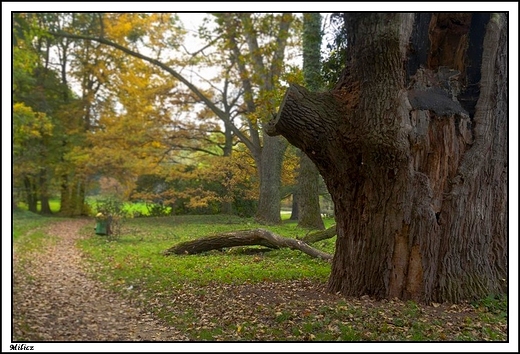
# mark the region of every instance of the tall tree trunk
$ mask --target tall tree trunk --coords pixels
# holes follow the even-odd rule
[[[299,219],[298,226],[306,228],[321,229],[325,228],[321,215],[319,199],[319,174],[318,170],[312,161],[304,154],[300,154],[300,166],[298,178],[298,203],[299,211],[298,215]],[[305,85],[310,91],[318,91],[321,87],[320,65],[321,51],[321,15],[318,13],[305,13],[303,17],[303,70]]]
[[[457,302],[505,292],[507,272],[507,17],[503,14],[450,14],[430,15],[362,13],[345,15],[348,45],[346,67],[336,88],[329,93],[315,94],[295,85],[288,90],[278,116],[266,127],[269,134],[282,134],[293,144],[301,148],[314,162],[323,176],[334,201],[337,226],[336,248],[328,289],[349,296],[369,295],[378,298],[396,297],[424,302]]]
[[[295,192],[292,195],[292,203],[290,220],[299,220],[299,203],[298,201],[299,197],[299,193],[298,189],[300,188],[296,188]]]
[[[75,216],[86,215],[85,202],[85,182],[76,178],[69,180],[66,184],[62,182],[61,195],[61,199],[60,214],[64,216]]]
[[[39,186],[40,198],[41,206],[40,213],[45,215],[49,215],[52,214],[49,203],[49,198],[48,183],[46,173],[46,169],[42,169],[40,172],[39,181]]]
[[[85,197],[86,193],[85,186],[85,180],[81,178],[82,179],[78,179],[77,196],[76,194],[75,205],[75,215],[81,216],[85,216],[87,215],[85,205]]]
[[[229,41],[230,47],[239,70],[244,91],[244,98],[248,113],[259,112],[255,97],[259,96],[255,91],[255,87],[264,92],[272,92],[275,88],[275,84],[282,72],[284,55],[289,35],[289,29],[294,18],[289,12],[280,17],[277,30],[275,51],[270,59],[266,61],[259,44],[259,29],[255,27],[253,16],[249,13],[240,13],[235,16],[228,14],[223,14],[219,16],[224,22]],[[283,161],[283,154],[288,144],[279,137],[270,137],[263,134],[263,146],[261,146],[258,130],[259,124],[255,121],[249,121],[250,139],[241,139],[249,148],[256,161],[260,184],[258,207],[255,217],[260,223],[273,224],[281,222],[280,211],[281,201],[280,197],[281,175],[281,168]],[[249,52],[244,57],[236,39],[241,35],[245,38]],[[246,65],[244,58],[252,65],[253,76]],[[269,103],[264,105],[264,109],[274,105],[271,98]],[[243,27],[240,35],[240,27]]]
[[[35,185],[28,176],[24,176],[24,185],[25,189],[26,201],[28,206],[28,210],[34,213],[37,213],[37,198],[36,187]]]
[[[62,215],[69,215],[68,212],[70,204],[69,177],[67,173],[65,173],[61,176],[60,197],[60,209],[59,213]]]
[[[227,120],[224,124],[224,130],[225,142],[223,150],[223,156],[227,157],[231,157],[233,149],[233,139],[234,137],[230,121],[229,123]],[[221,213],[230,215],[233,214],[233,204],[231,196],[233,192],[228,186],[227,179],[223,184],[224,191],[223,193],[224,199],[221,203]],[[227,178],[231,179],[232,175],[230,174]],[[229,114],[228,110],[226,105],[226,113]]]
[[[300,166],[298,179],[299,185],[298,198],[298,206],[299,210],[298,217],[298,226],[301,227],[321,230],[325,228],[321,215],[319,199],[319,182],[320,177],[317,169],[313,162],[303,153],[300,159]]]
[[[260,188],[258,209],[255,217],[258,222],[269,224],[281,223],[281,217],[280,213],[281,207],[281,196],[280,192],[281,182],[280,178],[281,174],[284,152],[287,147],[286,141],[280,137],[272,137],[264,134],[261,161],[258,167],[260,178]]]

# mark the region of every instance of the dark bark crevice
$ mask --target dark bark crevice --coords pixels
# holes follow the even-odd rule
[[[490,18],[490,13],[473,13],[469,33],[467,53],[467,64],[465,69],[464,88],[457,98],[461,104],[469,114],[472,119],[475,113],[475,109],[480,93],[480,87],[479,83],[481,79],[481,73],[483,46],[486,28]]]
[[[408,52],[406,64],[406,73],[407,71],[406,81],[410,80],[411,76],[415,75],[418,69],[422,67],[425,68],[427,64],[428,54],[430,46],[428,32],[429,24],[431,20],[431,14],[427,13],[419,13],[415,14],[414,23],[414,30],[411,36],[408,48]]]

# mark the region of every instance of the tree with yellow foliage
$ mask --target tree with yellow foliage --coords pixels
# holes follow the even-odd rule
[[[196,99],[200,101],[219,119],[224,123],[226,132],[230,131],[244,143],[250,151],[257,165],[260,182],[260,199],[257,218],[263,222],[280,222],[279,208],[280,204],[279,182],[283,154],[286,144],[282,139],[265,136],[262,132],[262,124],[275,109],[282,95],[276,88],[284,72],[284,56],[294,18],[292,14],[254,16],[239,14],[234,20],[243,22],[245,30],[241,35],[233,38],[233,27],[229,25],[228,19],[221,23],[221,37],[232,51],[227,57],[237,69],[239,86],[244,95],[243,107],[246,129],[242,128],[241,122],[234,121],[232,113],[225,104],[221,106],[217,97],[195,85],[180,72],[178,60],[163,57],[165,48],[176,49],[170,42],[174,40],[175,36],[157,38],[150,34],[159,30],[169,33],[165,30],[173,22],[164,18],[165,14],[158,14],[155,20],[158,25],[150,26],[141,25],[139,21],[150,16],[145,14],[130,14],[123,16],[111,14],[99,15],[99,28],[93,33],[88,32],[78,33],[74,31],[50,31],[54,36],[93,41],[107,45],[133,57],[145,60],[168,73],[179,82],[185,85]],[[116,31],[110,31],[109,17],[111,21],[119,18],[135,20],[136,26],[123,21]],[[248,50],[242,54],[231,48],[239,43],[228,42],[232,38],[248,44]],[[270,62],[267,66],[263,64],[264,58]],[[227,71],[231,66],[225,66]],[[141,47],[136,46],[140,41]]]

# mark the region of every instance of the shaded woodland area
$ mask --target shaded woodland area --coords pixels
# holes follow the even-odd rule
[[[210,14],[197,33],[202,46],[195,53],[186,49],[187,32],[179,16],[171,13],[13,13],[13,208],[23,202],[30,211],[51,214],[49,200],[60,199],[60,216],[93,215],[87,197],[105,192],[126,201],[152,204],[158,215],[203,214],[232,214],[251,217],[266,226],[280,224],[281,197],[292,194],[301,228],[324,229],[319,198],[330,197],[334,205],[335,228],[311,234],[336,238],[335,255],[325,254],[311,246],[313,239],[293,240],[263,229],[216,235],[172,246],[166,253],[187,254],[248,244],[296,249],[333,263],[327,291],[345,296],[411,300],[423,303],[461,302],[507,292],[508,266],[508,13],[335,13],[335,41],[327,56],[321,54],[321,18],[317,14],[231,13]],[[206,69],[214,70],[210,78],[201,73]],[[303,56],[302,66],[295,58]]]

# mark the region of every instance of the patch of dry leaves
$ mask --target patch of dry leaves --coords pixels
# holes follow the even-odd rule
[[[186,284],[182,290],[175,290],[168,294],[160,294],[161,298],[147,304],[152,311],[185,312],[188,308],[194,321],[185,328],[191,340],[204,340],[203,331],[212,333],[210,340],[221,341],[278,341],[282,340],[295,341],[308,341],[313,340],[330,341],[345,340],[345,330],[356,334],[349,340],[364,341],[491,341],[507,341],[507,323],[484,323],[480,320],[479,311],[469,304],[435,304],[435,306],[424,306],[398,300],[387,300],[377,301],[368,297],[346,299],[341,296],[327,293],[324,285],[308,280],[296,280],[277,283],[262,283],[233,285],[216,283],[202,288]],[[485,327],[493,330],[496,335],[492,337],[486,332]]]
[[[56,237],[56,242],[44,242],[44,248],[31,254],[14,254],[13,323],[13,339],[21,341],[173,341],[186,340],[185,334],[156,320],[149,314],[140,310],[118,295],[107,290],[97,282],[87,276],[88,272],[75,243],[80,236],[79,229],[92,220],[67,220],[53,225],[47,233]]]

